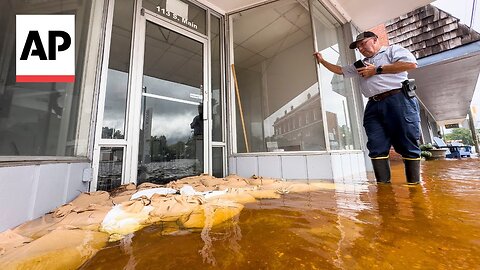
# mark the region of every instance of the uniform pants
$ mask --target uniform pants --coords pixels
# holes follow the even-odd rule
[[[388,157],[390,148],[392,145],[397,153],[401,154],[403,158],[410,159],[416,159],[420,157],[420,151],[418,142],[420,138],[420,125],[419,106],[416,98],[408,98],[401,92],[379,101],[369,100],[365,109],[363,124],[368,138],[367,146],[370,158],[383,158]]]

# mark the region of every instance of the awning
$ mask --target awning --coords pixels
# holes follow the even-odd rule
[[[468,113],[480,72],[480,40],[460,47],[427,57],[423,58],[418,61],[420,67],[410,72],[410,77],[415,79],[417,84],[417,94],[420,100],[436,121],[440,124],[460,123],[464,121]]]

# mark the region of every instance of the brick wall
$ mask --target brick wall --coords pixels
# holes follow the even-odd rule
[[[377,26],[368,30],[369,31],[374,32],[379,38],[380,44],[383,46],[388,46],[389,44],[389,40],[385,25],[386,24],[381,24]]]

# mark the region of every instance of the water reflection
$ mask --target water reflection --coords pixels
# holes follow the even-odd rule
[[[392,163],[392,185],[377,185],[371,181],[340,181],[326,185],[323,190],[304,193],[285,193],[281,199],[264,200],[247,205],[238,218],[217,227],[206,227],[199,231],[185,231],[177,226],[159,225],[148,227],[132,235],[128,255],[122,250],[124,243],[111,243],[83,266],[83,269],[124,268],[135,258],[135,269],[331,269],[476,269],[480,263],[480,195],[480,180],[478,176],[478,158],[468,160],[423,162],[423,184],[413,187],[406,186],[403,178],[403,163]],[[453,176],[452,171],[463,171]]]
[[[121,243],[120,247],[124,254],[128,257],[128,261],[125,266],[124,269],[135,269],[135,267],[137,264],[132,246],[132,242],[133,234],[130,234],[120,241]]]
[[[203,262],[213,266],[217,266],[217,259],[216,261],[214,250],[215,252],[214,244],[217,243],[224,246],[228,253],[237,258],[242,256],[241,250],[241,246],[238,242],[241,240],[242,236],[241,230],[238,224],[239,220],[239,216],[237,216],[229,222],[222,224],[221,229],[217,229],[212,231],[213,215],[213,209],[205,208],[205,214],[206,218],[205,225],[200,234],[201,238],[204,243],[203,247],[199,251],[200,255],[202,256]]]
[[[358,179],[354,181],[350,180],[335,180],[335,197],[337,213],[336,227],[340,235],[335,252],[335,257],[332,263],[337,267],[343,269],[347,264],[343,257],[344,251],[353,247],[356,239],[362,237],[363,228],[358,225],[364,223],[359,216],[362,211],[371,209],[371,205],[369,201],[362,198],[362,194],[367,193],[369,185],[368,179],[364,178],[365,179]]]

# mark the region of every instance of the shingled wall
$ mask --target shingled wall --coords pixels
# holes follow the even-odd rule
[[[398,44],[406,48],[412,52],[417,59],[431,55],[476,41],[480,40],[480,34],[465,25],[460,23],[459,19],[431,5],[427,5],[385,23],[386,31],[391,44]]]

